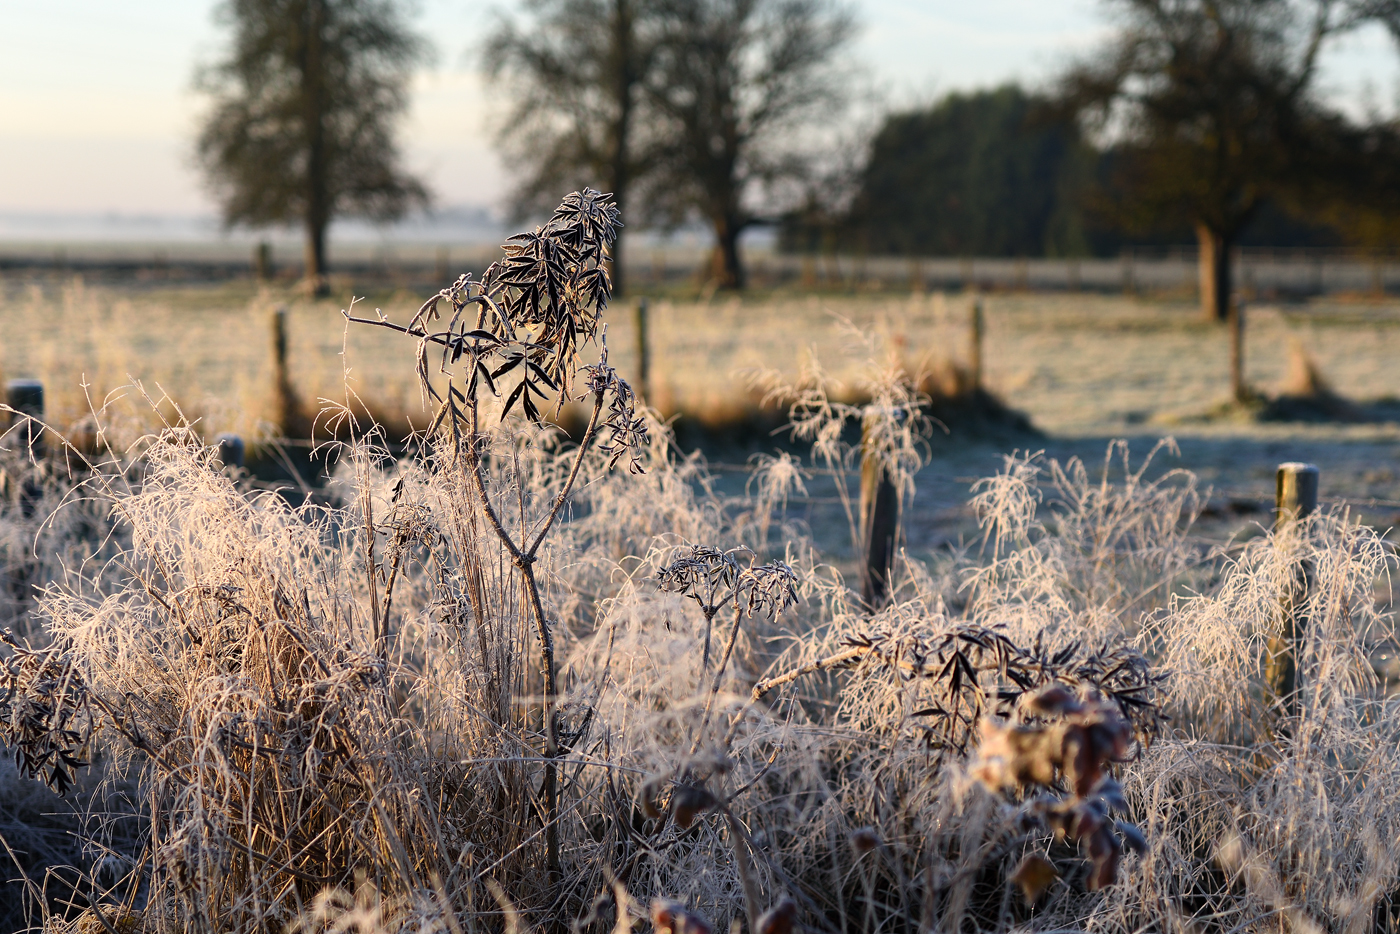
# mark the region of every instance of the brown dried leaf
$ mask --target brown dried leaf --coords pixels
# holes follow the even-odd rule
[[[1059,765],[1062,730],[1061,726],[1009,726],[986,717],[980,724],[981,740],[977,751],[978,761],[970,771],[974,777],[993,790],[1010,790],[1025,784],[1051,785]]]
[[[1051,862],[1042,856],[1031,854],[1023,858],[1010,877],[1010,881],[1019,885],[1028,904],[1033,904],[1059,877],[1059,873]]]
[[[881,840],[876,830],[872,827],[862,827],[854,831],[851,836],[851,844],[858,853],[867,853],[879,847]]]
[[[690,912],[681,903],[667,899],[653,899],[650,908],[650,913],[655,934],[712,934],[712,928],[708,921],[698,914]]]
[[[672,797],[671,805],[673,817],[677,826],[683,830],[688,829],[700,813],[713,807],[717,802],[711,793],[701,786],[695,785],[686,785],[677,789]]]
[[[1096,891],[1116,882],[1118,866],[1121,858],[1121,849],[1109,825],[1105,823],[1100,825],[1096,831],[1088,840],[1086,850],[1092,864],[1092,868],[1085,885],[1089,891]]]
[[[1083,709],[1083,705],[1073,691],[1063,685],[1053,684],[1031,695],[1026,696],[1024,703],[1028,710],[1039,715],[1062,715],[1079,712]]]
[[[647,818],[655,819],[662,816],[659,799],[661,795],[661,791],[667,780],[666,776],[653,776],[645,782],[640,791],[641,807],[643,813]]]
[[[792,934],[797,913],[797,905],[790,897],[784,897],[758,919],[756,926],[757,934]]]

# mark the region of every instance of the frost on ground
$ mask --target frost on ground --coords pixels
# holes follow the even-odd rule
[[[1394,635],[1392,615],[1373,596],[1394,560],[1378,533],[1337,507],[1281,532],[1219,541],[1198,525],[1212,499],[1197,475],[1117,444],[1091,461],[1014,454],[975,484],[968,538],[895,563],[891,603],[873,611],[792,512],[816,482],[779,456],[762,461],[742,503],[722,493],[700,459],[679,454],[603,352],[606,278],[595,272],[613,215],[597,193],[581,192],[480,279],[460,279],[412,316],[353,315],[394,335],[432,403],[430,426],[409,456],[392,457],[348,401],[328,415],[346,421],[332,496],[297,507],[226,472],[193,430],[177,421],[87,461],[52,437],[50,461],[28,466],[9,435],[0,547],[9,585],[0,736],[19,759],[3,787],[1,832],[31,881],[6,902],[56,931],[523,931],[854,931],[1158,929],[1369,931],[1394,927],[1400,886],[1400,711],[1367,660]],[[917,504],[924,450],[889,405],[888,452]],[[535,420],[564,392],[593,414],[580,446]],[[811,436],[831,440],[828,482],[854,466],[849,446],[818,422]],[[1284,650],[1297,668],[1296,691],[1279,697],[1269,670]],[[806,418],[847,418],[809,385]],[[78,832],[76,846],[43,848],[58,829]]]

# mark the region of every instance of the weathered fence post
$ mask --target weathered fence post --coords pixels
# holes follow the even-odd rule
[[[36,454],[42,453],[44,444],[42,435],[43,429],[35,420],[41,420],[45,413],[44,387],[41,381],[33,379],[11,379],[6,384],[6,404],[15,412],[10,417],[10,425],[16,424],[19,419],[24,418],[23,439],[26,448]]]
[[[877,611],[888,602],[890,577],[897,545],[899,525],[899,496],[887,462],[888,454],[878,442],[878,419],[902,416],[870,405],[866,409],[862,420],[860,526],[864,553],[862,569],[862,598],[869,611]]]
[[[255,279],[260,282],[265,282],[270,280],[273,274],[270,243],[266,241],[260,241],[254,248],[253,262]]]
[[[968,362],[971,387],[974,392],[982,388],[983,370],[984,307],[982,296],[975,296],[970,309]]]
[[[650,370],[649,345],[649,306],[648,299],[644,297],[638,300],[635,310],[635,318],[637,365],[637,392],[645,402],[650,396],[649,374]]]
[[[40,421],[46,415],[43,383],[33,379],[13,379],[6,383],[5,403],[15,411],[9,415],[8,428],[20,425],[18,434],[29,457],[36,460],[44,455],[46,446]],[[0,489],[11,495],[15,495],[23,517],[33,517],[35,505],[43,494],[43,486],[35,476],[22,476],[17,482],[0,471]],[[27,572],[21,571],[17,581],[23,581]],[[21,592],[25,592],[21,584]]]
[[[437,248],[435,260],[435,282],[445,284],[448,282],[450,275],[449,249],[445,244]]]
[[[286,325],[287,311],[285,307],[277,307],[271,317],[272,345],[275,374],[279,381],[286,377],[287,359],[287,340]]]
[[[246,447],[243,439],[238,434],[225,432],[216,436],[219,459],[225,468],[243,468],[245,464]]]
[[[1297,663],[1306,627],[1304,612],[1312,577],[1310,563],[1304,559],[1297,561],[1289,580],[1288,591],[1281,603],[1279,632],[1267,640],[1266,679],[1273,694],[1284,706],[1288,716],[1295,717],[1298,711]],[[1299,525],[1318,508],[1319,476],[1318,467],[1307,463],[1290,462],[1278,465],[1276,479],[1276,510],[1275,533],[1277,546],[1285,550],[1287,560],[1292,561],[1299,548]]]
[[[1247,402],[1250,395],[1244,374],[1244,346],[1246,305],[1242,298],[1231,304],[1229,312],[1231,387],[1233,399],[1239,403]]]
[[[272,420],[283,437],[294,437],[297,428],[298,405],[290,379],[288,367],[287,308],[279,306],[271,316],[273,379]]]

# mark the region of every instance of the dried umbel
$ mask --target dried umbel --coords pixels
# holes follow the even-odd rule
[[[693,599],[707,616],[711,616],[734,596],[734,585],[744,566],[739,557],[750,552],[744,548],[722,550],[708,545],[688,544],[675,550],[670,561],[657,572],[656,581],[661,590],[685,595]]]
[[[743,547],[725,550],[706,545],[688,544],[677,549],[671,560],[657,572],[656,581],[662,591],[684,594],[694,600],[701,609],[705,622],[702,659],[702,672],[708,669],[713,618],[720,609],[732,602],[734,607],[734,627],[721,666],[722,670],[733,647],[741,616],[777,615],[797,602],[796,575],[790,566],[782,561],[753,565],[754,553]]]
[[[650,441],[646,418],[636,414],[636,397],[630,386],[608,363],[608,351],[605,332],[600,339],[601,351],[599,362],[583,368],[586,386],[585,398],[590,394],[608,399],[608,405],[600,427],[605,436],[600,439],[599,450],[608,456],[608,468],[612,469],[624,455],[629,457],[628,470],[632,473],[643,473],[642,454]]]

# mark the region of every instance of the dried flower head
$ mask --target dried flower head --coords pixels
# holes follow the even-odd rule
[[[603,434],[598,449],[609,456],[608,466],[611,470],[624,455],[629,456],[628,472],[636,474],[645,473],[641,460],[643,449],[651,442],[645,417],[636,415],[636,397],[631,387],[608,363],[608,351],[605,330],[600,339],[601,348],[599,362],[583,368],[587,393],[608,398],[607,409],[601,424]]]
[[[691,597],[709,616],[732,597],[735,585],[744,568],[738,560],[739,555],[751,553],[745,547],[724,551],[709,545],[686,544],[677,549],[671,561],[658,571],[656,581],[661,590]]]
[[[667,899],[658,898],[652,901],[650,908],[650,915],[655,934],[712,934],[712,925],[697,913],[691,912],[680,903]]]

